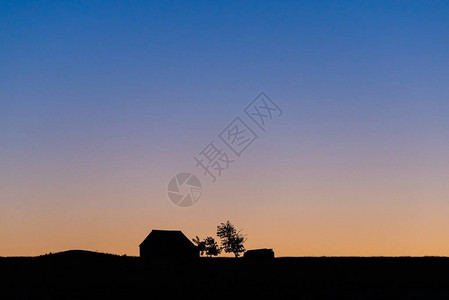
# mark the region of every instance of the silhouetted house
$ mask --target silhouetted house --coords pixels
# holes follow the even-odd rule
[[[142,243],[139,245],[140,251],[140,257],[149,260],[192,260],[200,257],[198,247],[193,244],[181,231],[175,230],[152,230]]]
[[[269,259],[273,259],[274,257],[274,251],[271,249],[263,248],[265,249],[259,249],[249,250],[244,253],[244,258],[249,259],[264,259],[262,260]]]

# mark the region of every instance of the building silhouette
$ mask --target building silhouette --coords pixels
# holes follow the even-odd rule
[[[152,230],[150,233],[139,246],[140,252],[140,257],[147,260],[170,260],[174,261],[181,260],[193,260],[199,258],[199,252],[198,247],[193,244],[180,230]]]
[[[257,249],[249,250],[244,253],[244,258],[249,259],[255,259],[259,260],[264,259],[274,259],[274,251],[271,249],[264,248],[262,249]]]

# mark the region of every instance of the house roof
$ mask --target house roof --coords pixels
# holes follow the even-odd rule
[[[143,245],[143,244],[155,242],[155,243],[174,244],[190,247],[195,247],[195,245],[179,230],[152,230],[150,233],[139,246],[139,247]]]
[[[245,251],[248,252],[252,253],[261,252],[273,252],[273,249],[265,248],[261,248],[259,249],[252,249]]]

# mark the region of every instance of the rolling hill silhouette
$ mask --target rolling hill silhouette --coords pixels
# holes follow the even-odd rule
[[[382,299],[389,298],[402,299],[447,298],[449,294],[449,258],[441,257],[425,257],[419,258],[401,257],[397,258],[379,257],[294,257],[276,258],[270,261],[263,261],[228,258],[202,258],[195,262],[183,263],[146,263],[137,257],[123,256],[80,250],[73,250],[35,257],[14,257],[0,258],[0,269],[3,273],[1,299],[81,299],[117,297],[126,298],[137,298],[141,294],[153,299],[155,295],[203,298],[216,294],[218,298],[241,297],[283,298],[290,297],[313,299],[341,298],[350,299]]]

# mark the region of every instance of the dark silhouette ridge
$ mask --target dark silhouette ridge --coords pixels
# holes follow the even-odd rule
[[[268,299],[298,298],[316,299],[449,299],[449,258],[441,257],[282,257],[267,261],[249,260],[242,258],[199,258],[193,263],[164,264],[162,259],[161,264],[148,264],[138,257],[116,255],[77,250],[35,257],[0,258],[0,269],[2,275],[0,299],[130,299],[146,295],[162,295],[166,297],[201,298],[201,295],[217,295],[218,298],[243,297]]]

